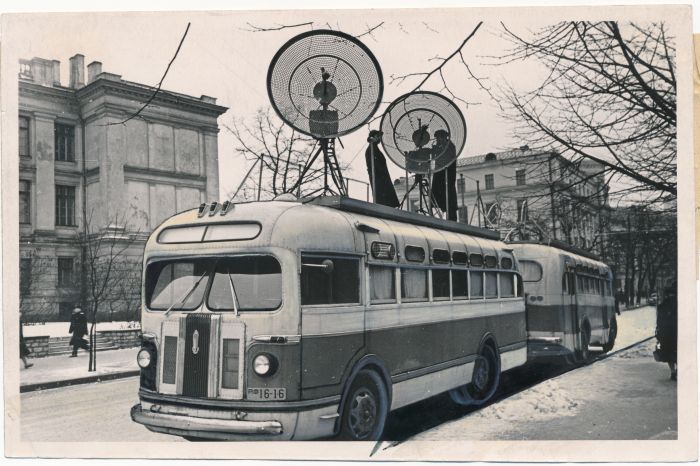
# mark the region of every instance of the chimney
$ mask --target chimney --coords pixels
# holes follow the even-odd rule
[[[53,85],[58,86],[62,85],[61,84],[60,79],[60,61],[56,60],[52,60],[52,77]]]
[[[88,80],[88,84],[93,82],[96,78],[98,75],[102,73],[102,63],[98,61],[93,61],[87,66]]]
[[[69,87],[74,89],[78,89],[83,87],[85,83],[84,76],[84,56],[81,54],[77,54],[70,58],[70,78]]]

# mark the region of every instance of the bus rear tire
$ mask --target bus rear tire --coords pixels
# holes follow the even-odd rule
[[[471,382],[467,384],[449,391],[450,397],[454,403],[460,406],[481,406],[487,403],[494,395],[500,383],[500,359],[496,351],[492,345],[486,343],[474,363]]]
[[[348,391],[346,400],[344,401],[342,418],[338,436],[338,440],[349,441],[375,441],[381,438],[389,411],[389,405],[386,387],[380,375],[375,371],[364,369],[359,371]]]
[[[603,349],[606,353],[612,350],[614,347],[618,331],[616,318],[613,316],[610,326],[608,339],[607,344],[603,345]]]

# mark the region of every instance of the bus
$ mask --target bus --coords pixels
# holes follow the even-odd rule
[[[529,360],[546,359],[564,361],[570,364],[588,363],[592,358],[591,347],[607,352],[613,348],[617,334],[616,306],[613,290],[613,275],[609,267],[591,254],[571,247],[558,241],[550,241],[546,243],[526,242],[508,242],[518,259],[523,281],[526,299]]]
[[[457,405],[485,404],[496,392],[502,372],[526,363],[527,341],[523,287],[516,258],[495,232],[342,197],[323,197],[311,202],[290,199],[261,202],[210,204],[171,217],[153,231],[145,246],[142,309],[142,347],[137,355],[140,371],[139,403],[131,408],[131,419],[153,431],[197,439],[250,440],[299,440],[331,437],[344,440],[379,440],[389,412],[446,391]]]

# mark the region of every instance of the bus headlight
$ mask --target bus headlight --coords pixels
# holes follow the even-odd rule
[[[137,357],[137,362],[140,368],[145,369],[150,366],[152,357],[151,356],[151,352],[147,349],[142,349],[138,352]]]
[[[273,355],[266,354],[259,354],[254,358],[253,363],[253,371],[260,376],[269,376],[273,374],[276,370],[277,362]]]

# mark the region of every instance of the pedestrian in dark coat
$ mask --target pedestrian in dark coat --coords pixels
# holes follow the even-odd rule
[[[395,208],[400,205],[389,173],[385,157],[379,148],[379,144],[382,135],[382,131],[371,130],[367,140],[370,144],[365,153],[366,162],[370,183],[372,187],[374,195],[374,202],[380,204]],[[374,157],[374,180],[372,174],[372,153]]]
[[[87,324],[87,319],[85,315],[79,307],[76,307],[73,311],[71,318],[69,331],[72,335],[70,343],[74,348],[70,357],[76,357],[77,355],[78,348],[89,349],[89,345],[87,341],[82,338],[88,333]]]
[[[658,347],[654,355],[656,360],[667,363],[671,371],[671,379],[676,381],[677,375],[677,339],[678,331],[677,308],[677,299],[676,282],[673,285],[665,290],[663,302],[657,308],[657,318],[656,335],[658,342]]]
[[[29,368],[33,366],[33,364],[28,362],[27,358],[31,352],[27,346],[23,336],[23,327],[21,319],[21,315],[20,313],[19,338],[19,346],[20,358],[23,362],[25,368]]]
[[[455,145],[449,139],[449,134],[444,130],[437,130],[434,135],[436,143],[433,147],[434,158],[438,161],[446,159],[454,161],[444,169],[435,173],[432,180],[432,194],[441,210],[446,213],[449,220],[457,221],[457,203],[456,180],[456,159],[457,157]],[[447,176],[447,184],[445,179]]]

